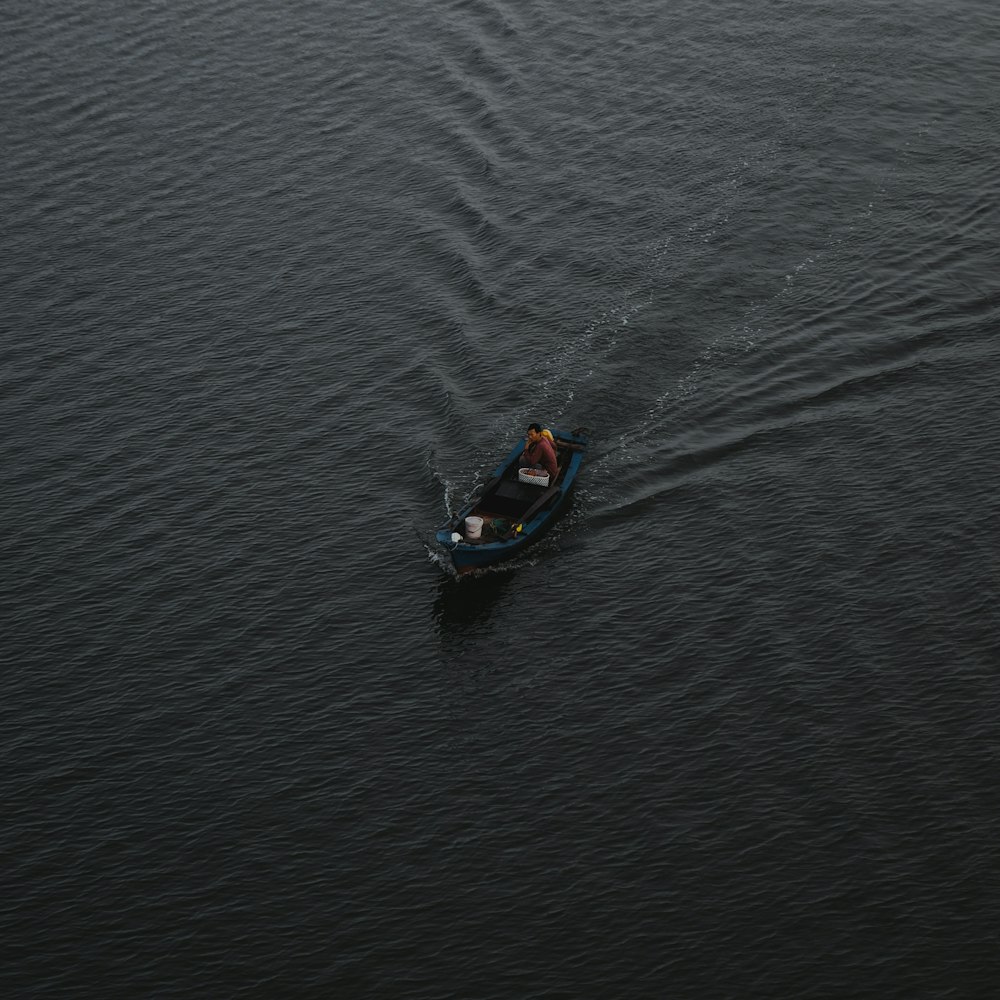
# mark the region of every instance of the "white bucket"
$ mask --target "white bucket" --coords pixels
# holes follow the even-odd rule
[[[476,516],[470,516],[465,519],[465,536],[467,540],[475,540],[480,538],[483,525],[483,518]]]

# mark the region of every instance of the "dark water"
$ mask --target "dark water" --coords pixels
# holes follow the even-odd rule
[[[800,2],[457,2],[14,2],[0,36],[2,509],[3,981],[5,996],[499,998],[994,997],[1000,989],[997,474],[1000,292],[1000,14],[987,0]],[[504,571],[456,583],[427,551],[432,530],[531,419],[591,429],[593,446],[572,511],[530,556]]]

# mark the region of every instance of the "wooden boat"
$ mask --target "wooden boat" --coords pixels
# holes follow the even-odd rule
[[[586,452],[588,440],[579,429],[568,433],[549,427],[555,441],[558,470],[554,481],[543,485],[522,481],[519,464],[524,445],[523,438],[518,441],[483,486],[478,487],[454,517],[437,531],[436,541],[447,553],[457,573],[461,574],[510,559],[520,554],[547,531],[565,507]],[[479,538],[466,522],[466,518],[481,518],[482,526]]]

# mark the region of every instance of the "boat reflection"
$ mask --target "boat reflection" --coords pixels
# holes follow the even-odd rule
[[[489,623],[494,611],[502,602],[517,574],[515,568],[511,567],[500,570],[488,571],[472,576],[466,576],[460,580],[451,576],[443,577],[439,583],[433,609],[434,628],[442,638],[459,638],[472,631],[481,632]]]

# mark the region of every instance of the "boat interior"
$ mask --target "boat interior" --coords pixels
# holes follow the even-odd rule
[[[546,487],[522,482],[519,477],[519,466],[516,460],[504,469],[502,475],[487,485],[482,495],[469,513],[482,518],[484,523],[479,543],[496,541],[508,536],[512,526],[520,521],[540,502],[544,505],[543,498],[554,497],[564,478],[572,453],[577,448],[572,443],[556,439],[557,474],[555,480],[549,482]]]

